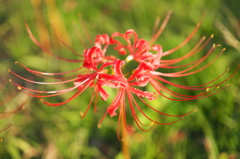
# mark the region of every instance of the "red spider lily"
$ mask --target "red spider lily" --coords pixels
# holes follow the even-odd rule
[[[149,42],[143,39],[139,39],[137,33],[133,30],[127,30],[124,34],[116,32],[111,35],[104,34],[96,36],[95,44],[92,48],[84,50],[83,56],[80,56],[81,59],[67,59],[56,55],[39,43],[33,35],[27,25],[27,29],[31,39],[42,49],[46,52],[62,60],[70,62],[77,62],[82,63],[81,67],[68,72],[54,73],[39,72],[31,69],[19,63],[18,64],[34,75],[46,78],[49,76],[63,75],[74,72],[83,71],[76,74],[75,78],[69,77],[68,79],[50,83],[33,81],[25,78],[17,74],[10,69],[9,72],[25,81],[36,84],[53,85],[72,82],[73,86],[66,89],[55,91],[44,91],[32,89],[22,86],[11,80],[10,81],[28,95],[41,98],[42,102],[49,106],[59,106],[71,101],[83,93],[87,88],[92,87],[93,91],[92,96],[86,110],[82,115],[82,119],[86,114],[94,101],[94,110],[96,110],[99,94],[104,101],[108,100],[109,95],[104,88],[109,87],[117,90],[116,96],[107,108],[105,113],[99,123],[100,126],[107,113],[111,116],[116,116],[118,111],[119,116],[118,123],[118,131],[122,125],[128,132],[132,131],[127,122],[126,116],[127,106],[128,106],[135,122],[140,129],[144,131],[149,131],[152,127],[153,123],[162,125],[166,125],[174,123],[182,119],[182,117],[194,111],[179,115],[172,115],[161,112],[147,103],[143,98],[149,100],[153,100],[159,96],[176,101],[184,101],[204,98],[215,94],[220,91],[219,87],[232,77],[238,71],[239,67],[233,74],[226,79],[214,84],[213,83],[225,74],[225,72],[213,80],[207,83],[195,86],[190,86],[180,85],[167,80],[163,77],[180,77],[192,75],[203,70],[212,64],[222,53],[224,49],[211,61],[198,69],[194,69],[205,61],[214,51],[219,46],[214,44],[209,50],[206,55],[195,61],[184,65],[176,65],[180,62],[198,53],[203,50],[213,37],[211,35],[207,40],[205,37],[201,38],[197,44],[184,56],[176,59],[164,60],[162,58],[175,52],[189,42],[197,31],[200,25],[199,22],[187,38],[180,44],[176,47],[167,51],[163,51],[162,45],[152,45],[161,34],[170,18],[171,12],[169,12],[162,24],[155,32]],[[178,119],[168,123],[164,123],[152,118],[143,111],[142,106],[150,108],[154,112],[171,117],[178,117]],[[56,103],[48,102],[42,98],[56,96],[76,89],[76,93],[64,102]],[[194,95],[188,95],[175,92],[166,86],[165,84],[171,85],[178,88],[186,90],[200,90],[201,93]],[[131,71],[124,68],[131,61],[136,61],[138,65],[135,70]],[[166,73],[161,72],[162,68],[166,69],[183,68],[180,72]],[[137,113],[141,113],[144,117],[150,121],[150,124],[146,124],[140,120]],[[115,54],[107,55],[108,47],[113,46],[116,51]],[[142,91],[148,85],[152,86],[155,90],[155,92]],[[125,60],[121,60],[116,57],[117,54],[125,58]],[[143,103],[139,104],[135,97]],[[77,53],[67,46],[74,54]],[[159,26],[157,21],[155,26]],[[118,38],[122,38],[122,43]]]

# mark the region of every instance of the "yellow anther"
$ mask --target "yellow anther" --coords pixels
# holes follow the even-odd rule
[[[100,124],[97,125],[99,129],[100,128],[103,126]]]
[[[22,87],[18,86],[17,88],[18,90],[22,90]]]
[[[193,111],[193,112],[197,112],[199,110],[195,108]]]
[[[210,91],[209,90],[209,86],[207,89],[206,87],[206,92]]]
[[[81,111],[79,113],[81,118],[82,116],[83,118],[84,113]]]
[[[196,27],[199,28],[201,24],[199,23],[197,23]]]

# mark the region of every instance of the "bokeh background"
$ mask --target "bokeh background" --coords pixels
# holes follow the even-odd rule
[[[99,102],[99,110],[96,114],[91,109],[84,119],[80,119],[79,111],[84,111],[88,104],[91,94],[91,90],[75,100],[62,106],[54,108],[45,105],[35,98],[30,98],[20,92],[11,84],[7,82],[9,77],[23,85],[36,88],[48,90],[65,89],[68,85],[61,85],[49,87],[43,86],[39,87],[28,84],[15,77],[9,76],[8,71],[9,67],[22,76],[39,81],[44,81],[44,79],[31,75],[13,62],[18,61],[33,69],[46,72],[63,72],[79,67],[78,65],[62,61],[46,54],[31,41],[27,33],[24,23],[26,21],[34,34],[40,42],[57,54],[69,58],[77,58],[68,49],[61,44],[58,37],[75,50],[81,54],[85,48],[91,47],[92,41],[96,35],[104,33],[111,34],[117,31],[122,33],[129,29],[133,29],[138,33],[140,38],[150,39],[156,17],[164,18],[169,10],[173,10],[172,16],[163,34],[156,42],[162,45],[164,50],[170,49],[182,42],[193,29],[204,13],[204,19],[201,27],[191,42],[183,48],[175,53],[170,58],[180,57],[189,51],[203,35],[209,36],[214,33],[213,42],[222,46],[210,57],[209,61],[223,48],[227,48],[223,55],[212,65],[208,69],[186,78],[169,79],[170,81],[188,85],[201,84],[217,77],[229,67],[229,72],[222,79],[226,78],[232,74],[239,64],[240,58],[240,8],[238,0],[198,0],[194,1],[190,0],[183,1],[177,0],[168,1],[153,0],[149,1],[141,0],[38,0],[0,0],[0,65],[1,113],[16,109],[27,100],[23,109],[10,118],[0,120],[0,129],[12,124],[10,128],[0,133],[0,159],[36,159],[40,158],[47,159],[73,159],[82,158],[91,159],[124,158],[121,149],[121,142],[117,139],[116,132],[117,118],[106,117],[101,128],[96,127],[110,102]],[[189,115],[183,120],[172,125],[162,126],[156,126],[151,132],[142,132],[133,124],[137,128],[129,140],[129,150],[132,158],[165,159],[193,159],[234,159],[240,158],[240,87],[239,72],[229,82],[229,87],[222,87],[222,91],[215,95],[204,99],[184,102],[173,102],[162,97],[150,103],[161,111],[173,114],[179,114],[195,109],[199,110]],[[59,102],[65,99],[70,95],[61,95],[50,100]],[[203,52],[186,62],[192,61],[204,55],[209,47]]]

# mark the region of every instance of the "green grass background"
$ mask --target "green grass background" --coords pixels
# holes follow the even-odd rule
[[[89,40],[102,33],[124,32],[128,29],[134,29],[138,34],[140,38],[150,40],[156,16],[160,16],[162,20],[170,9],[174,10],[172,16],[163,34],[155,43],[162,45],[164,50],[170,49],[177,45],[188,36],[204,13],[204,19],[201,27],[191,42],[180,50],[173,54],[170,58],[180,57],[189,51],[203,35],[209,36],[214,33],[213,43],[223,45],[210,57],[212,58],[223,48],[227,48],[223,55],[212,65],[207,69],[194,75],[183,78],[169,79],[170,81],[186,85],[196,85],[209,81],[223,72],[226,68],[230,67],[230,71],[221,79],[228,78],[238,65],[240,60],[240,51],[230,45],[224,40],[224,36],[218,28],[217,22],[223,23],[239,42],[239,35],[240,25],[234,26],[232,22],[240,21],[240,9],[238,0],[225,1],[221,0],[188,0],[184,1],[176,0],[169,1],[165,0],[114,0],[110,1],[104,0],[70,0],[66,1],[60,0],[24,0],[20,1],[14,0],[0,0],[0,42],[1,102],[9,96],[13,99],[0,106],[1,112],[14,109],[27,98],[23,93],[17,92],[15,87],[7,82],[8,78],[8,67],[27,78],[43,81],[42,79],[31,75],[13,62],[18,61],[33,69],[48,72],[59,72],[71,70],[80,66],[60,61],[46,54],[31,41],[27,33],[24,23],[25,20],[36,37],[43,40],[57,54],[69,58],[77,58],[61,45],[54,34],[55,30],[61,37],[65,41],[79,53],[83,53],[84,47],[80,41],[81,37],[85,42],[87,47],[91,47]],[[79,111],[84,111],[90,100],[92,90],[90,89],[79,98],[63,106],[53,108],[45,106],[36,98],[29,99],[24,109],[11,118],[0,121],[1,129],[9,123],[15,124],[6,131],[0,133],[0,137],[4,140],[0,144],[0,159],[12,159],[36,159],[40,158],[47,159],[70,159],[84,158],[89,159],[124,158],[121,149],[121,142],[117,140],[116,132],[117,118],[106,117],[101,128],[96,127],[110,102],[99,102],[98,113],[94,113],[91,109],[84,119],[80,119]],[[150,132],[141,132],[136,126],[136,131],[129,140],[130,145],[129,150],[132,158],[161,159],[193,159],[229,159],[240,158],[240,113],[239,72],[229,81],[230,85],[217,94],[204,99],[184,102],[173,102],[162,97],[150,103],[161,111],[173,114],[179,114],[195,109],[199,110],[189,115],[183,120],[173,125],[157,126]],[[66,85],[48,87],[42,86],[37,88],[48,90],[65,89]],[[43,28],[41,24],[45,24],[49,41],[38,31]],[[49,100],[57,102],[67,99],[68,95],[64,95]],[[209,47],[204,51],[186,62],[192,61],[204,55]],[[81,24],[82,19],[89,35],[87,37]],[[14,77],[10,77],[23,85],[27,84]],[[58,28],[62,28],[63,32],[58,32]],[[148,109],[144,109],[146,113],[151,113]],[[152,118],[158,118],[154,113]]]

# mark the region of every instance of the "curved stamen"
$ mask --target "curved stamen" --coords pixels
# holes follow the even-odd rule
[[[181,48],[190,41],[198,30],[202,22],[203,19],[203,15],[199,23],[197,23],[196,27],[195,27],[188,37],[181,43],[176,47],[170,50],[163,52],[163,56],[169,55],[170,54],[180,49]]]
[[[210,86],[204,87],[201,86],[205,86],[213,82],[218,79],[225,74],[228,70],[228,69],[222,74],[218,77],[211,81],[204,84],[195,86],[191,86],[179,85],[171,82],[165,79],[155,75],[149,74],[151,73],[148,73],[149,77],[150,75],[152,79],[156,79],[171,85],[179,88],[191,90],[201,90],[209,88],[216,87],[224,83],[230,79],[237,73],[240,68],[240,64],[237,69],[226,79],[216,84]],[[202,87],[203,88],[198,88],[198,87]]]
[[[196,67],[200,64],[215,50],[215,46],[213,46],[206,55],[199,60],[199,62],[192,66],[182,71],[171,73],[163,73],[154,71],[153,74],[167,77],[179,77],[188,76],[194,74],[203,70],[211,65],[225,50],[225,48],[223,49],[222,50],[216,57],[207,64],[204,66],[196,70],[191,72],[185,73],[183,72],[186,72]]]
[[[49,97],[58,96],[58,95],[66,93],[71,91],[77,88],[78,88],[84,84],[84,83],[89,82],[91,83],[93,79],[98,75],[94,74],[93,75],[88,78],[87,78],[81,82],[80,82],[73,87],[72,87],[65,89],[57,91],[45,91],[35,90],[28,88],[27,88],[16,83],[11,80],[8,81],[12,83],[17,86],[18,86],[18,89],[22,90],[24,93],[34,97],[41,97],[39,98],[45,97]],[[28,91],[37,93],[41,93],[52,94],[50,95],[37,95],[29,93],[21,89],[29,90]]]
[[[81,57],[83,57],[83,55],[82,55],[73,49],[66,43],[64,42],[60,36],[56,33],[55,33],[59,41],[69,50],[75,55]]]
[[[30,38],[31,38],[32,41],[40,48],[47,53],[59,59],[64,61],[77,63],[82,62],[84,61],[82,60],[68,59],[57,55],[52,52],[47,48],[42,45],[33,35],[27,23],[25,21],[25,25]]]
[[[97,85],[95,85],[94,90],[92,94],[92,96],[86,110],[84,111],[86,112],[79,114],[81,115],[81,119],[83,119],[86,115],[88,111],[89,110],[92,103],[94,96],[98,93],[96,92],[97,88]]]
[[[142,129],[141,125],[144,126],[150,126],[153,124],[149,123],[151,124],[145,124],[141,122],[136,113],[134,107],[133,102],[132,104],[133,101],[131,97],[131,93],[130,90],[127,90],[128,100],[131,112],[134,119],[134,120],[139,128],[144,131],[148,131],[149,130]]]
[[[160,60],[161,65],[159,66],[162,68],[176,68],[183,67],[194,64],[195,63],[198,61],[200,60],[198,60],[188,64],[177,66],[170,66],[168,65],[172,65],[180,62],[200,52],[209,42],[212,38],[212,35],[209,39],[208,37],[208,41],[207,39],[206,41],[200,48],[200,46],[204,40],[205,38],[204,36],[195,47],[185,55],[183,57],[169,60]]]
[[[150,42],[149,43],[150,47],[158,38],[161,34],[165,28],[169,20],[172,13],[172,10],[170,10],[167,14],[167,15],[164,20],[162,24],[158,30],[157,33],[152,36]]]
[[[157,92],[166,98],[167,98],[167,97],[163,95],[160,91],[162,91],[172,96],[177,98],[182,99],[184,99],[180,101],[184,101],[191,100],[204,98],[211,95],[211,93],[215,91],[219,86],[217,86],[213,89],[210,91],[209,92],[209,87],[205,87],[207,88],[203,90],[207,90],[207,92],[203,92],[199,94],[195,95],[187,95],[178,93],[171,90],[159,82],[158,82],[154,80],[155,81],[150,81],[150,83]],[[203,96],[205,97],[202,97]]]
[[[19,106],[13,110],[6,112],[4,112],[0,113],[0,119],[3,119],[8,118],[12,116],[17,112],[23,109],[24,105],[26,104],[27,100],[24,102]]]
[[[137,96],[146,106],[158,113],[166,116],[177,117],[182,117],[187,115],[195,111],[196,111],[196,109],[192,109],[192,110],[186,113],[178,115],[173,115],[164,113],[157,110],[151,106],[145,101],[141,98],[142,97]]]
[[[9,69],[9,72],[19,78],[25,81],[32,83],[38,84],[51,85],[60,84],[67,83],[75,81],[79,79],[79,77],[77,78],[64,81],[52,82],[40,82],[27,79],[17,74]]]
[[[33,74],[39,74],[48,76],[63,75],[75,72],[80,70],[84,68],[82,67],[80,67],[70,71],[56,73],[42,72],[34,70],[31,69],[25,66],[17,61],[14,63],[18,64],[29,72]]]
[[[145,117],[149,120],[157,124],[162,125],[169,125],[177,122],[183,119],[183,117],[181,117],[177,120],[173,121],[174,122],[164,123],[158,122],[152,119],[148,116],[145,114],[136,101],[132,96],[131,94],[130,98],[131,97],[134,103],[137,108],[143,115]]]
[[[62,105],[67,103],[74,99],[83,93],[86,89],[86,88],[90,86],[91,82],[91,81],[87,83],[82,89],[78,91],[72,96],[70,98],[63,102],[58,103],[54,103],[48,102],[42,99],[41,100],[42,102],[48,106],[49,106],[53,107]]]
[[[10,128],[13,124],[12,123],[10,124],[6,127],[0,130],[0,133],[4,131],[5,131]]]

